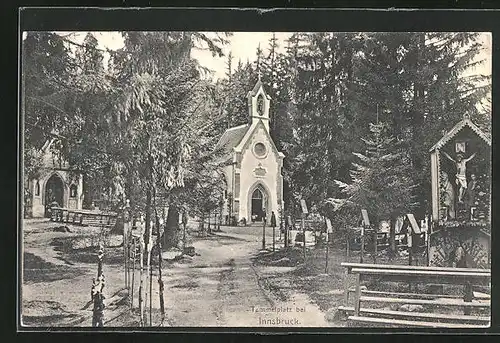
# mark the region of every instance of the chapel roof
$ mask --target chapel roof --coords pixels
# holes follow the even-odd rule
[[[226,130],[221,137],[218,142],[215,149],[217,150],[221,149],[222,157],[225,160],[232,158],[233,149],[239,144],[245,135],[248,130],[250,126],[249,124],[245,124],[239,126],[233,127]]]
[[[256,96],[261,86],[264,90],[264,92],[267,98],[270,99],[271,99],[270,95],[266,93],[262,80],[261,82],[260,76],[259,78],[255,85],[253,89],[247,93],[247,96],[248,98]]]
[[[469,127],[473,131],[484,141],[491,147],[491,139],[476,125],[468,118],[466,117],[458,123],[439,140],[429,151],[433,151],[437,149],[440,149],[461,131],[465,127]]]

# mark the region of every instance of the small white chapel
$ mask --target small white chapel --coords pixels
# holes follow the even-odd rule
[[[72,209],[82,209],[84,196],[83,187],[83,175],[78,172],[73,172],[68,162],[62,159],[60,155],[51,150],[51,146],[57,143],[57,139],[51,139],[44,144],[39,151],[43,157],[43,166],[40,171],[38,176],[25,181],[25,194],[29,196],[28,201],[24,204],[26,217],[41,217],[48,216],[48,210],[55,202],[60,207]]]
[[[221,137],[216,146],[222,152],[224,161],[223,173],[225,177],[227,187],[222,216],[229,218],[234,217],[237,222],[250,224],[255,223],[262,223],[264,216],[270,224],[271,212],[275,213],[277,223],[279,227],[279,209],[283,207],[283,183],[282,168],[285,155],[278,150],[270,135],[269,127],[270,117],[269,112],[271,97],[266,93],[260,78],[254,88],[247,95],[250,122],[245,124],[227,129]]]

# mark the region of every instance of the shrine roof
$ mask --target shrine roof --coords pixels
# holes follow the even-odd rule
[[[226,130],[221,137],[216,145],[215,149],[217,150],[222,149],[222,156],[224,159],[228,159],[232,157],[233,150],[241,141],[245,135],[248,130],[250,126],[249,124],[246,124],[234,127],[233,127]]]
[[[491,139],[476,125],[468,118],[465,118],[458,123],[439,140],[429,151],[433,151],[441,148],[460,132],[463,128],[467,126],[473,131],[485,142],[491,147]]]

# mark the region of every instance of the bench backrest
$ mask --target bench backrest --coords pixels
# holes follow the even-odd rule
[[[491,275],[486,273],[464,272],[440,271],[423,271],[407,270],[373,269],[353,268],[351,272],[354,274],[359,274],[364,277],[376,277],[388,281],[414,282],[440,284],[462,284],[467,283],[486,286],[490,284],[491,280]]]
[[[463,284],[468,283],[472,285],[491,286],[491,269],[485,269],[460,268],[438,267],[413,266],[395,265],[384,265],[353,263],[342,263],[342,266],[346,268],[346,273],[351,274],[357,274],[361,279],[374,278],[382,281],[439,284],[444,285]]]
[[[341,266],[346,268],[349,273],[351,272],[353,268],[371,269],[382,270],[380,269],[389,270],[402,270],[425,271],[432,271],[436,272],[440,271],[445,272],[467,272],[487,274],[491,276],[491,269],[465,268],[442,267],[434,266],[418,266],[396,265],[374,264],[354,263],[342,262]]]
[[[58,207],[52,207],[51,209],[55,211],[59,211],[68,212],[71,214],[75,214],[90,215],[109,216],[114,217],[118,215],[117,213],[113,212],[106,212],[98,210],[73,209]]]
[[[490,308],[489,296],[484,295],[482,300],[478,301],[473,291],[474,285],[491,286],[491,269],[483,269],[438,267],[369,264],[355,263],[341,263],[346,269],[346,276],[344,280],[344,311],[354,311],[354,316],[348,316],[350,320],[375,324],[432,327],[464,327],[483,326],[490,322],[490,315],[483,313]],[[378,281],[399,282],[406,284],[427,284],[464,286],[463,291],[463,296],[454,294],[438,294],[421,293],[422,289],[413,292],[409,287],[406,294],[396,290],[387,292],[383,289],[361,289],[361,282],[367,279]],[[464,314],[452,314],[442,312],[442,308],[448,307],[463,308]],[[356,274],[356,289],[350,289],[347,274]],[[418,313],[408,309],[403,309],[403,306],[414,306],[421,306]],[[354,290],[354,307],[349,307],[349,294]],[[393,305],[400,308],[398,310],[388,309]],[[471,311],[475,311],[482,314],[471,315]],[[427,313],[430,308],[431,313]]]

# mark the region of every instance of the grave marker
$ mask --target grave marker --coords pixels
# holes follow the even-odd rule
[[[303,215],[308,214],[308,211],[306,203],[304,199],[301,199],[300,201],[302,212]]]
[[[306,203],[304,199],[301,199],[300,202],[302,210],[302,218],[301,222],[303,235],[303,250],[304,262],[306,259],[306,244],[305,221],[305,217],[308,213],[307,207]]]

